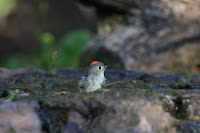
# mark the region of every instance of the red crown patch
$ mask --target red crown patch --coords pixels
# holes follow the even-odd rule
[[[90,67],[93,65],[98,63],[98,61],[93,61],[90,65]]]

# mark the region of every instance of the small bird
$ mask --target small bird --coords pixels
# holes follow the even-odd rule
[[[92,92],[103,87],[105,84],[106,78],[104,77],[104,73],[105,69],[110,65],[106,65],[106,67],[102,62],[94,61],[90,64],[90,67],[85,76],[82,76],[82,78],[79,82],[78,85],[79,87],[79,91],[82,92]]]

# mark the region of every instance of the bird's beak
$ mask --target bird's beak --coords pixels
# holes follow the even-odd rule
[[[106,68],[110,66],[111,65],[105,65],[104,67]]]

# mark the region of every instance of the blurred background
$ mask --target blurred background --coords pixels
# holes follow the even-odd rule
[[[31,66],[38,69],[52,72],[59,68],[70,68],[77,69],[81,67],[89,66],[89,63],[94,60],[98,60],[110,65],[111,68],[138,71],[144,71],[150,73],[159,72],[182,73],[200,73],[200,0],[156,0],[152,1],[146,0],[142,1],[136,0],[94,0],[58,0],[0,0],[0,67],[10,68],[8,69],[25,68]]]
[[[78,68],[78,61],[80,54],[88,43],[92,38],[92,34],[96,33],[96,27],[95,20],[87,20],[83,15],[73,0],[68,1],[62,0],[64,1],[57,2],[53,0],[28,0],[0,0],[0,62],[0,66],[13,69],[31,66],[49,71],[54,63],[58,68],[63,67],[67,67]],[[57,62],[53,62],[53,58],[57,58],[54,60]]]

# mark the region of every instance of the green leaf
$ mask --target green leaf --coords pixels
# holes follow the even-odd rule
[[[12,96],[6,100],[11,102],[12,102],[12,101],[19,92],[19,91],[20,90],[16,89]]]

